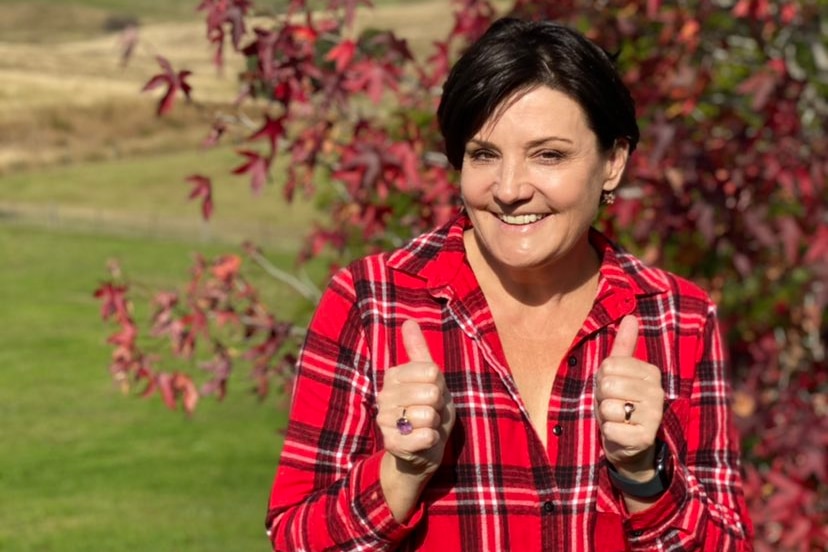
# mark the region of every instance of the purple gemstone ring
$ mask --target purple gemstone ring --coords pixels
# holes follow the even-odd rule
[[[401,417],[396,420],[396,425],[401,435],[408,435],[413,431],[413,427],[411,423],[406,416],[406,411],[404,408]]]

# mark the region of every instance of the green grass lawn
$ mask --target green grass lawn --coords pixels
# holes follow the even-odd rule
[[[105,275],[104,264],[109,257],[120,257],[133,277],[154,286],[177,284],[185,279],[193,246],[169,241],[56,231],[27,225],[0,224],[0,415],[0,551],[251,551],[268,549],[262,522],[279,449],[284,416],[273,401],[261,404],[247,394],[243,367],[233,383],[234,387],[223,405],[206,398],[191,419],[163,408],[158,397],[146,400],[123,396],[111,385],[107,371],[109,348],[103,343],[109,330],[100,322],[92,290]],[[210,254],[219,246],[197,248]]]
[[[206,152],[196,150],[48,167],[3,175],[0,185],[0,212],[11,204],[14,214],[34,218],[56,218],[58,226],[100,231],[126,230],[143,235],[175,235],[186,238],[203,238],[235,245],[246,239],[252,239],[263,246],[296,251],[301,244],[301,236],[296,230],[310,227],[311,222],[320,218],[319,212],[298,193],[294,202],[287,205],[279,184],[268,185],[257,195],[252,195],[248,177],[231,175],[230,170],[238,164],[239,158],[231,149]],[[200,203],[187,201],[192,185],[185,181],[186,176],[194,173],[204,174],[213,179],[214,212],[209,224],[205,224],[200,215]],[[282,169],[275,166],[273,174],[278,175]]]

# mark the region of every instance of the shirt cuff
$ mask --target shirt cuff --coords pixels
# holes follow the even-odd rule
[[[380,475],[381,461],[386,451],[378,451],[355,467],[355,472],[352,481],[353,486],[352,493],[353,499],[352,507],[356,517],[367,532],[373,533],[376,539],[392,543],[398,543],[403,539],[416,527],[423,517],[425,508],[421,501],[405,523],[398,522],[394,517],[383,493],[380,481]]]
[[[629,513],[622,493],[616,491],[625,519],[624,525],[627,537],[633,549],[640,547],[648,550],[650,544],[659,537],[663,536],[668,530],[677,529],[682,532],[691,533],[696,530],[699,520],[703,517],[697,507],[693,508],[689,500],[690,496],[686,474],[686,469],[682,466],[678,465],[675,451],[671,451],[667,469],[672,476],[668,489],[649,507],[641,512]]]

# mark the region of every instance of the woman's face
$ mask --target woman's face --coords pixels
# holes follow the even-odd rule
[[[578,103],[563,93],[543,86],[510,97],[466,145],[461,174],[461,192],[466,209],[474,227],[476,242],[490,263],[509,269],[540,268],[564,260],[578,248],[589,248],[586,231],[595,219],[602,190],[612,191],[618,184],[628,155],[625,143],[607,153],[599,152],[597,136],[588,126],[586,116]]]

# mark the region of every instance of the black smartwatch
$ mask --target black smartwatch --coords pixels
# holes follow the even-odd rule
[[[658,440],[656,444],[655,468],[656,472],[653,478],[648,481],[642,482],[638,482],[627,478],[618,473],[613,465],[609,463],[609,474],[614,487],[626,495],[637,498],[653,498],[663,493],[669,486],[669,477],[667,471],[667,467],[669,456],[669,450],[664,442]]]

